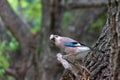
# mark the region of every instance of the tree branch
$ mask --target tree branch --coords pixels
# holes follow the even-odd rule
[[[2,18],[2,19],[7,26],[11,31],[18,41],[22,43],[22,41],[23,41],[29,37],[30,33],[29,26],[28,26],[20,19],[18,15],[16,15],[14,11],[12,9],[7,1],[8,0],[0,0],[0,14]]]
[[[6,74],[9,75],[13,76],[13,77],[17,78],[17,74],[15,70],[11,69],[6,69]]]
[[[83,66],[79,63],[73,62],[75,61],[71,59],[67,59],[69,56],[68,54],[67,58],[64,58],[67,56],[65,56],[60,53],[58,53],[57,56],[58,61],[60,61],[64,68],[71,71],[72,75],[73,73],[74,75],[75,76],[77,80],[84,80],[82,79],[87,80],[89,80],[90,76],[90,73],[87,68]],[[64,78],[62,78],[59,80],[64,80]],[[67,80],[69,80],[68,78]],[[74,56],[75,56],[75,55],[74,54]],[[65,73],[64,72],[64,74],[65,74]]]
[[[3,22],[2,21],[1,19],[0,22],[0,40],[4,40],[5,39],[6,29],[6,28]]]
[[[72,3],[74,2],[68,3],[63,5],[63,9],[66,11],[74,9],[87,8],[96,8],[107,7],[107,2],[105,1],[101,2],[78,2]]]

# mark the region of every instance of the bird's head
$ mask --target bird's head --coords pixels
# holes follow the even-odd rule
[[[50,35],[50,39],[54,44],[58,44],[60,40],[61,37],[57,35],[52,34]]]

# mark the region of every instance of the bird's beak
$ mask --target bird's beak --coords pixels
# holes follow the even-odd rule
[[[50,36],[50,39],[51,41],[54,36],[52,33]]]
[[[53,41],[55,41],[55,38],[53,34],[50,35],[50,40]]]

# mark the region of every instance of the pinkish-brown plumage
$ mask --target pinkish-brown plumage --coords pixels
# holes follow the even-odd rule
[[[81,47],[83,46],[79,44],[81,46],[77,47],[73,47],[65,46],[65,43],[72,42],[74,42],[79,43],[77,41],[68,37],[64,37],[56,35],[52,35],[54,34],[50,35],[50,40],[53,41],[56,46],[61,49],[61,51],[66,53],[67,54],[75,54],[81,52],[90,50],[91,49],[85,46]]]

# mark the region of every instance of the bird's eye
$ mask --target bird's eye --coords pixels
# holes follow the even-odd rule
[[[56,38],[58,38],[58,35],[55,35]]]

